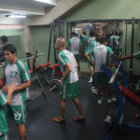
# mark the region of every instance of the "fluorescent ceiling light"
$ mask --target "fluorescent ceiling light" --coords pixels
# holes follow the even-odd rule
[[[55,3],[54,4],[52,0],[33,0],[35,1],[45,3],[53,5],[57,5]]]
[[[7,9],[0,8],[0,13],[1,11],[10,12],[19,13],[24,15],[25,14],[30,15],[45,15],[45,13],[43,12],[35,12],[25,11],[21,10],[23,11],[19,10]],[[23,14],[23,13],[24,13],[24,14]]]
[[[26,16],[24,15],[6,15],[6,17],[11,18],[26,18]]]

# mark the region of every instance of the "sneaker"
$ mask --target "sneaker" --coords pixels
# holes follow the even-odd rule
[[[115,97],[110,98],[114,101],[116,101],[118,99]]]
[[[65,119],[60,119],[60,117],[54,117],[53,120],[54,122],[59,123],[64,123],[65,121]]]
[[[92,87],[91,89],[92,93],[96,94],[97,96],[98,92],[97,94],[97,89],[94,88],[96,87]]]
[[[91,89],[92,93],[96,94],[97,96],[98,94],[97,89],[96,89],[92,87]],[[102,95],[102,91],[100,94]]]
[[[96,94],[97,96],[98,92],[97,94],[97,89],[91,89],[92,93]]]
[[[78,116],[79,117],[76,117],[72,120],[79,122],[84,122],[85,121],[85,117],[82,118]]]
[[[103,98],[99,99],[98,100],[98,104],[102,104]]]
[[[91,89],[95,89],[95,85],[94,87],[93,85]]]
[[[107,103],[112,103],[113,101],[113,100],[109,98],[107,101]]]
[[[87,82],[91,83],[92,81],[92,77],[89,78],[91,79]]]

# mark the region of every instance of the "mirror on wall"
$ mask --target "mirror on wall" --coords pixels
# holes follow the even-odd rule
[[[108,46],[113,49],[114,54],[115,54],[119,55],[122,51],[122,46],[123,30],[123,22],[99,22],[101,23],[97,22],[99,23],[82,23],[76,24],[73,26],[72,27],[72,32],[74,32],[78,35],[76,36],[81,39],[82,43],[82,48],[80,54],[80,61],[86,61],[85,57],[85,53],[87,49],[86,41],[85,41],[81,35],[81,25],[82,27],[82,31],[84,36],[90,37],[90,31],[92,30],[97,34],[99,35],[102,29],[102,36],[105,36],[107,39],[108,40],[107,45]]]

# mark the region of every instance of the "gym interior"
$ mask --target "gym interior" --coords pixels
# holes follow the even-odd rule
[[[0,100],[0,114],[2,110],[8,127],[7,131],[3,132],[4,128],[2,115],[0,115],[0,140],[87,140],[135,140],[140,138],[140,36],[140,14],[140,0],[134,0],[65,0],[1,0],[0,3],[0,98],[4,96],[9,100],[9,93],[5,93],[3,89],[6,85],[7,81],[6,72],[7,61],[5,49],[9,44],[16,48],[16,59],[22,60],[25,64],[30,77],[29,95],[26,100],[25,105],[26,113],[26,117],[25,121],[21,122],[25,126],[25,131],[20,131],[19,124],[16,124],[14,118],[7,118],[7,107],[12,105],[3,105]],[[64,83],[70,78],[72,72],[76,74],[76,78],[72,79],[78,81],[75,92],[75,85],[71,88],[67,86],[72,85],[71,78],[69,83]],[[76,38],[79,42],[78,47],[78,54],[73,54],[76,50],[72,48],[72,40]],[[73,94],[70,100],[62,94],[67,93]],[[106,82],[104,76],[97,77],[97,73],[103,73],[108,81]],[[2,39],[6,37],[8,43],[4,44]],[[99,52],[99,47],[105,50]],[[3,54],[1,54],[2,48],[4,48]],[[98,71],[97,68],[98,64],[100,66]],[[78,61],[75,56],[78,55]],[[90,58],[91,52],[93,57]],[[97,62],[99,60],[102,65]],[[15,95],[13,91],[12,96]],[[76,91],[78,94],[74,95]],[[92,44],[90,49],[90,43]],[[75,61],[73,65],[72,61]],[[13,99],[11,98],[11,104]]]

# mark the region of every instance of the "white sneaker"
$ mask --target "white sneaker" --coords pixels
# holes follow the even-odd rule
[[[91,88],[92,93],[96,94],[97,96],[98,94],[97,89],[94,87]],[[99,93],[102,95],[102,92]]]
[[[116,101],[118,99],[115,97],[110,98],[114,101]]]
[[[89,78],[91,79],[87,82],[91,83],[92,81],[92,77]]]
[[[96,88],[95,87],[95,86],[92,86],[91,90]]]
[[[109,98],[107,101],[107,103],[112,103],[113,101],[113,100]]]
[[[103,98],[99,99],[98,100],[98,104],[102,104]]]
[[[91,89],[92,93],[96,94],[97,96],[98,92],[97,94],[97,89],[94,88],[96,87],[92,87]]]

